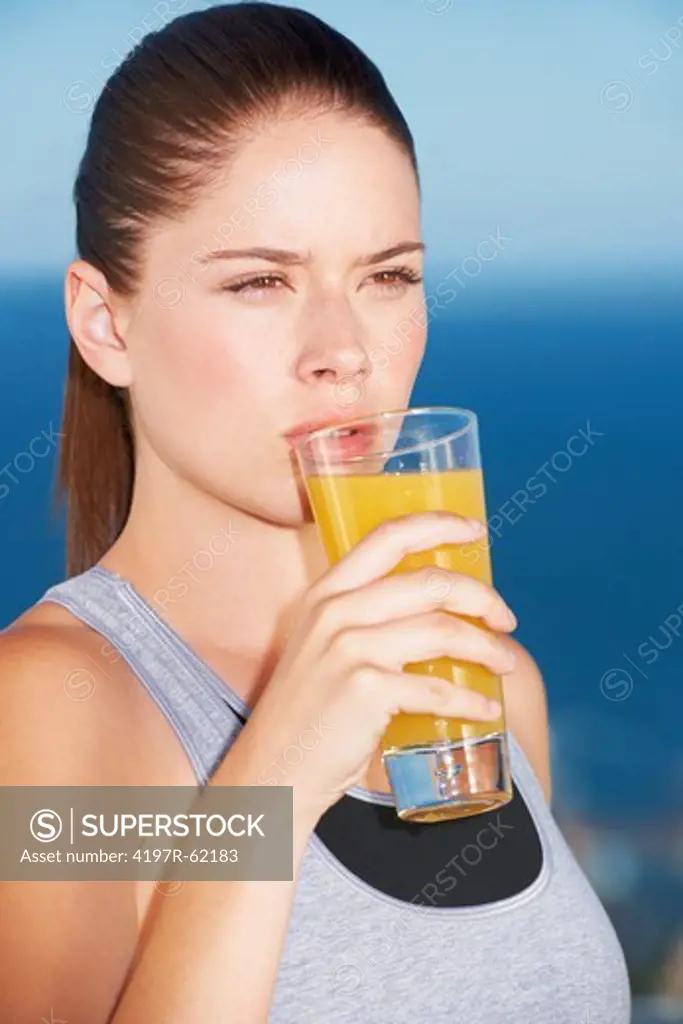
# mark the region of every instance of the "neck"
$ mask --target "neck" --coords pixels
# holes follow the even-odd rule
[[[329,565],[313,522],[298,528],[278,526],[231,507],[165,471],[162,480],[137,476],[129,518],[120,536],[99,563],[123,576],[197,653],[213,652],[218,663],[222,651],[256,665],[266,658],[273,645],[286,636],[299,598]]]

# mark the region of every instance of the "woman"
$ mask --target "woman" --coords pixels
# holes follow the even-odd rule
[[[376,531],[329,569],[287,443],[306,425],[407,406],[425,347],[417,165],[410,131],[376,68],[351,42],[308,13],[276,5],[244,3],[185,15],[144,39],[112,77],[97,103],[75,189],[79,258],[68,267],[65,293],[71,344],[60,473],[68,501],[68,579],[50,589],[5,632],[0,652],[4,677],[0,710],[2,784],[109,785],[281,784],[294,787],[294,881],[185,884],[172,896],[144,882],[7,884],[3,896],[2,1019],[163,1024],[440,1021],[623,1024],[629,1019],[629,990],[622,954],[609,921],[552,820],[544,689],[534,660],[509,636],[516,618],[494,590],[455,574],[439,608],[418,573],[385,576],[406,552],[477,538],[477,525],[446,513],[408,516]],[[432,678],[402,674],[401,665],[438,653],[484,664],[503,676],[515,795],[501,812],[421,827],[397,821],[379,754],[378,742],[391,715],[402,710],[489,719],[498,713],[478,695]],[[375,355],[400,323],[403,345],[380,365]],[[482,618],[488,631],[446,613]]]

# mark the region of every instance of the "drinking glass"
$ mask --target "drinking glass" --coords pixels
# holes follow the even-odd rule
[[[328,558],[332,564],[380,523],[410,513],[443,509],[487,522],[477,416],[469,410],[452,407],[428,407],[383,412],[312,431],[297,439],[295,451],[315,519]],[[501,679],[483,665],[442,657],[404,665],[403,671],[440,676],[456,685],[470,687],[500,702],[503,709],[497,720],[479,721],[458,717],[439,717],[429,714],[399,713],[391,718],[380,743],[381,755],[400,819],[429,823],[481,813],[504,805],[513,797]],[[488,535],[479,541],[462,544],[443,544],[426,551],[406,555],[391,573],[432,566],[423,585],[436,606],[445,596],[452,582],[444,570],[456,571],[492,584]],[[481,620],[463,615],[464,619],[488,629]]]

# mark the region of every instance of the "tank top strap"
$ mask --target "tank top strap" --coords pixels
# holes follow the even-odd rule
[[[200,785],[206,783],[248,717],[250,709],[191,650],[126,580],[109,570],[94,566],[79,574],[49,587],[36,603],[53,602],[61,605],[104,638],[102,653],[104,662],[123,658],[170,722],[186,751]]]

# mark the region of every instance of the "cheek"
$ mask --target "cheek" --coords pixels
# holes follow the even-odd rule
[[[222,423],[233,418],[242,409],[256,404],[267,380],[267,375],[259,357],[258,346],[240,342],[239,332],[229,329],[215,318],[179,308],[155,321],[153,332],[149,328],[135,353],[133,375],[140,403],[160,414],[174,417],[181,413],[187,420],[208,425],[218,417]]]
[[[270,365],[263,365],[262,350],[252,340],[246,345],[222,324],[201,322],[191,315],[154,322],[154,334],[149,327],[133,349],[133,401],[137,425],[147,444],[161,460],[208,491],[230,501],[245,473],[247,481],[252,480],[256,466],[262,463],[261,476],[266,480],[270,466],[273,411],[282,405],[268,384],[276,384],[279,372]]]

